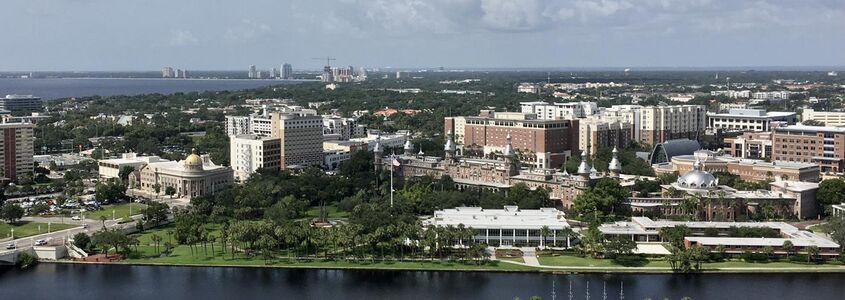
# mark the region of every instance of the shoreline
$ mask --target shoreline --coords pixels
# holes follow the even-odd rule
[[[498,269],[494,267],[489,269],[456,267],[452,268],[424,268],[402,267],[393,268],[358,266],[336,266],[278,265],[213,264],[167,263],[139,262],[82,262],[65,260],[44,261],[38,263],[60,264],[105,265],[142,266],[164,267],[219,268],[281,269],[354,270],[390,271],[466,272],[522,273],[574,274],[584,273],[595,274],[670,274],[685,275],[708,274],[781,274],[789,273],[798,274],[845,273],[845,267],[815,268],[739,268],[705,269],[697,272],[685,273],[675,273],[671,269],[657,268],[648,269],[633,267],[629,268],[579,267],[553,266],[539,267],[523,266],[527,269]]]

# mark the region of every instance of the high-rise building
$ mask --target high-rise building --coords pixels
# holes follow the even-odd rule
[[[822,172],[832,172],[837,173],[845,171],[845,128],[831,127],[796,125],[777,127],[773,128],[772,141],[773,146],[772,160],[815,163],[819,165]]]
[[[596,154],[600,148],[625,148],[629,146],[632,140],[632,124],[623,120],[619,120],[600,118],[586,118],[579,120],[579,148],[592,156]]]
[[[322,82],[326,82],[326,83],[330,82],[334,82],[332,68],[328,65],[324,67],[322,75]]]
[[[255,65],[250,65],[249,67],[248,78],[259,78],[258,73]]]
[[[247,116],[226,116],[225,125],[225,129],[228,136],[232,136],[250,134],[269,136],[272,134],[271,125],[271,117],[267,114],[255,114]]]
[[[235,179],[242,182],[248,179],[251,174],[261,169],[280,169],[281,149],[280,139],[272,137],[250,134],[245,135],[230,136],[230,161],[234,174]]]
[[[272,68],[271,71],[270,76],[268,77],[273,78],[278,78],[279,76],[279,69],[275,68]]]
[[[310,166],[321,166],[323,163],[323,122],[322,117],[301,112],[274,112],[270,114],[272,122],[271,126],[272,130],[272,137],[279,138],[281,143],[280,160],[282,168],[298,168]]]
[[[165,78],[173,78],[175,77],[175,73],[173,68],[171,67],[163,67],[161,73],[162,71],[162,77]]]
[[[596,102],[576,102],[556,103],[550,104],[546,102],[538,101],[536,102],[521,102],[520,104],[522,113],[535,113],[538,119],[563,119],[584,118],[598,112],[598,107]]]
[[[41,98],[30,95],[7,95],[0,99],[0,110],[5,110],[13,113],[18,112],[39,112],[43,111],[43,103]]]
[[[33,157],[34,153],[33,144],[33,134],[34,126],[30,123],[0,123],[0,131],[2,131],[2,139],[0,139],[0,178],[13,182],[17,182],[22,178],[32,178],[34,166]]]
[[[281,72],[281,79],[293,79],[293,73],[291,64],[286,63],[282,65]]]
[[[702,105],[676,105],[672,106],[651,106],[640,108],[640,118],[639,127],[633,130],[640,130],[640,136],[638,141],[649,145],[653,145],[664,142],[668,140],[685,138],[695,140],[699,140],[705,131],[706,123],[706,108]]]

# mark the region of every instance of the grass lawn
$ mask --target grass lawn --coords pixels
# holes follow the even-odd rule
[[[140,214],[142,209],[146,208],[146,204],[136,203],[121,203],[123,204],[110,205],[106,205],[102,206],[102,209],[97,211],[84,213],[85,218],[89,219],[98,220],[100,219],[100,216],[105,216],[110,221],[114,210],[114,218],[119,219],[130,216],[130,204],[131,206],[132,215],[136,215]]]
[[[333,205],[326,205],[325,208],[328,218],[333,219],[343,219],[348,218],[349,214],[348,212],[339,210],[336,205],[332,204]],[[306,215],[309,220],[320,216],[320,206],[315,206],[317,207],[312,207],[307,210]]]
[[[14,234],[15,238],[25,237],[43,233],[47,233],[48,228],[48,224],[46,223],[26,222],[22,221],[15,224],[0,223],[0,238],[6,238],[10,237],[11,229],[14,229]],[[54,223],[50,225],[50,230],[54,232],[55,231],[62,230],[79,226],[80,225],[66,224],[60,224]],[[41,230],[39,232],[39,225]]]
[[[233,258],[230,252],[223,253],[219,242],[214,244],[214,250],[209,244],[205,249],[200,245],[195,246],[193,255],[189,246],[177,245],[169,256],[160,257],[157,252],[163,250],[163,243],[171,240],[166,231],[173,227],[165,226],[165,227],[149,230],[142,234],[135,235],[140,241],[137,252],[124,261],[125,263],[199,265],[236,266],[255,266],[307,268],[344,268],[367,269],[402,269],[425,270],[480,270],[501,271],[538,270],[535,268],[493,261],[483,265],[446,260],[426,261],[396,261],[392,260],[380,261],[373,261],[367,260],[353,261],[317,258],[305,259],[286,259],[286,252],[277,253],[275,258],[268,260],[259,255],[249,257],[238,251]],[[157,251],[151,238],[154,233],[163,238]],[[213,231],[213,235],[219,235],[218,231]]]

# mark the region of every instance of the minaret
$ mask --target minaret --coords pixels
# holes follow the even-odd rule
[[[505,163],[509,170],[510,175],[517,175],[519,172],[519,168],[514,159],[514,152],[512,146],[512,138],[509,132],[506,138],[507,142],[503,151],[503,156]]]
[[[407,136],[406,137],[406,141],[404,144],[404,155],[407,156],[413,156],[414,154],[414,148],[411,142],[410,135],[409,135]]]
[[[378,172],[382,166],[383,153],[383,149],[381,143],[380,145],[380,141],[381,137],[379,133],[376,139],[376,142],[373,148],[374,158],[374,167],[376,172]]]
[[[618,151],[616,147],[614,147],[613,152],[612,150],[613,155],[612,159],[609,164],[608,169],[609,173],[611,177],[618,178],[621,172],[621,163],[618,159]]]
[[[581,158],[581,162],[578,168],[576,173],[580,176],[586,178],[584,179],[589,179],[591,169],[587,162],[587,153],[586,151],[582,151]]]
[[[447,140],[444,147],[445,155],[446,160],[451,160],[455,159],[456,146],[453,140],[454,138],[451,130],[449,130],[447,134]]]

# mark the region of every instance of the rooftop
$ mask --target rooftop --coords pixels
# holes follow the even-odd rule
[[[563,212],[553,208],[527,209],[520,209],[516,206],[506,206],[502,209],[484,209],[480,207],[459,207],[452,209],[448,209],[435,211],[434,216],[425,220],[424,223],[428,225],[445,226],[451,225],[455,226],[462,224],[467,227],[477,229],[540,229],[545,226],[553,230],[558,230],[569,227]]]

